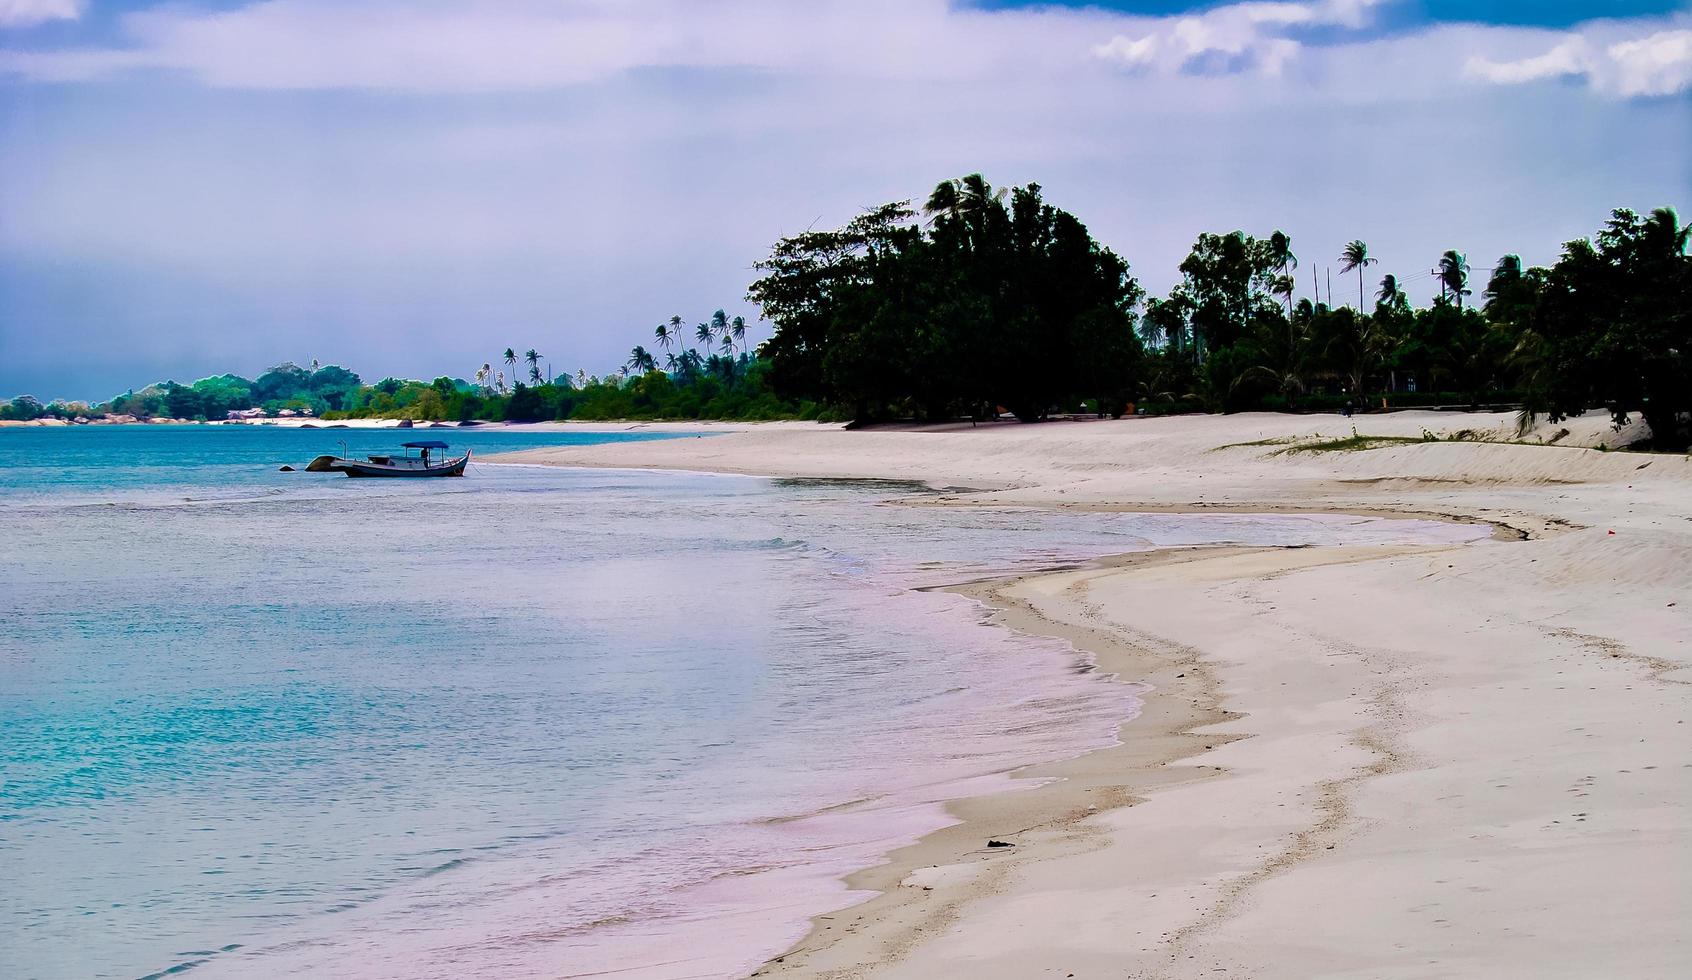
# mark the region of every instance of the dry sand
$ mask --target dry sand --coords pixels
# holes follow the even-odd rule
[[[1438,441],[1343,452],[1287,452],[1282,439],[1476,430],[1503,437],[1512,420],[1503,416],[1407,413],[1351,419],[1262,415],[853,432],[786,425],[700,439],[538,450],[507,458],[564,465],[663,467],[790,476],[906,478],[983,492],[949,492],[932,505],[1434,514],[1498,523],[1494,539],[1458,547],[1173,550],[1097,563],[1086,568],[966,586],[1013,628],[1070,639],[1118,677],[1155,686],[1117,746],[1025,775],[1063,777],[1032,790],[954,803],[959,821],[854,878],[880,897],[818,921],[809,937],[761,973],[829,977],[1682,977],[1692,972],[1692,582],[1692,463],[1685,457],[1564,448],[1617,441],[1605,418],[1574,419],[1556,447]]]

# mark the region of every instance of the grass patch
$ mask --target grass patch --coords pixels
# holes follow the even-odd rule
[[[1359,435],[1354,431],[1351,436],[1305,443],[1289,446],[1285,451],[1290,453],[1309,452],[1352,452],[1365,451],[1391,445],[1412,444],[1434,441],[1421,437],[1372,435]]]
[[[1297,441],[1297,436],[1267,438],[1253,441],[1227,444],[1212,448],[1211,452],[1237,448],[1256,448],[1288,445]]]

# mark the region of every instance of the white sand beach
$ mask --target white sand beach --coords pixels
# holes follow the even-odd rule
[[[966,586],[1012,628],[1069,639],[1117,677],[1155,687],[1115,747],[1022,775],[1062,777],[1031,790],[953,803],[958,822],[851,879],[879,897],[815,922],[811,935],[759,974],[840,977],[1668,977],[1692,974],[1692,585],[1692,463],[1684,456],[1599,451],[1620,440],[1599,414],[1535,430],[1556,446],[1443,440],[1462,429],[1492,438],[1514,437],[1511,416],[1402,412],[1368,417],[1254,415],[857,431],[806,425],[759,426],[712,437],[536,450],[501,458],[558,465],[673,468],[786,476],[913,479],[952,489],[920,505],[1433,515],[1495,524],[1492,539],[1456,546],[1172,550],[1102,561],[1087,567]],[[1350,437],[1436,438],[1297,452],[1301,443]]]

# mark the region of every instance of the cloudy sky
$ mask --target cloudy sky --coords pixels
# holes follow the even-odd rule
[[[741,314],[751,266],[778,236],[844,220],[864,205],[923,195],[940,178],[981,170],[996,184],[1040,182],[1161,293],[1198,231],[1288,231],[1302,260],[1302,296],[1347,240],[1360,238],[1423,299],[1433,289],[1425,272],[1444,248],[1466,249],[1478,271],[1508,250],[1548,263],[1563,240],[1591,232],[1614,206],[1692,208],[1692,9],[1678,0],[1494,0],[1313,0],[1224,4],[1155,0],[1031,4],[1007,0],[241,0],[0,0],[0,393],[99,398],[152,379],[255,372],[280,360],[341,362],[366,375],[467,375],[507,346],[540,349],[558,370],[610,371],[670,313],[698,322],[719,306]],[[1357,284],[1334,275],[1341,302]]]

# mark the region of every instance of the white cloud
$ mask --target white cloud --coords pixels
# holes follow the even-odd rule
[[[1368,26],[1372,9],[1390,0],[1320,0],[1316,2],[1259,2],[1253,1],[1213,8],[1201,14],[1163,18],[1150,21],[1151,31],[1137,38],[1121,33],[1091,49],[1095,57],[1137,68],[1153,67],[1167,73],[1253,70],[1265,76],[1277,76],[1302,51],[1298,41],[1285,35],[1293,28],[1340,27],[1356,30]]]
[[[27,27],[55,20],[74,20],[80,17],[82,9],[82,0],[0,0],[0,27],[9,28]]]
[[[1382,38],[1371,31],[1378,9],[1397,0],[1248,0],[1189,15],[1145,18],[1096,8],[978,9],[942,0],[530,0],[366,0],[357,4],[320,0],[262,0],[221,11],[166,3],[119,17],[119,45],[0,50],[0,72],[45,82],[89,81],[138,70],[173,71],[213,87],[260,89],[356,89],[419,93],[544,91],[598,83],[645,70],[718,70],[859,81],[992,80],[1014,75],[1072,79],[1076,84],[1109,84],[1112,67],[1132,76],[1244,76],[1296,84],[1329,74],[1352,53],[1420,53],[1355,81],[1350,91],[1443,82],[1457,74],[1500,85],[1559,77],[1583,78],[1600,93],[1622,97],[1669,94],[1687,88],[1692,56],[1686,17],[1592,22],[1565,33],[1464,23]],[[0,21],[77,15],[81,0],[0,0]],[[1457,34],[1455,46],[1419,43]],[[1318,29],[1328,30],[1319,44],[1309,38]]]
[[[1582,77],[1597,92],[1619,97],[1666,96],[1692,89],[1692,30],[1682,29],[1661,30],[1642,36],[1617,40],[1618,24],[1604,21],[1589,28],[1561,34],[1562,39],[1542,54],[1511,60],[1496,60],[1480,55],[1472,56],[1465,65],[1466,76],[1495,84],[1512,85],[1558,78]]]
[[[1692,84],[1692,30],[1675,30],[1656,33],[1644,38],[1612,44],[1605,51],[1613,65],[1610,83],[1619,94],[1653,96],[1669,95],[1684,91]]]
[[[1575,37],[1561,43],[1542,55],[1511,61],[1496,62],[1479,56],[1470,59],[1466,66],[1466,72],[1472,77],[1497,84],[1516,84],[1544,79],[1586,74],[1592,57],[1583,38]]]

